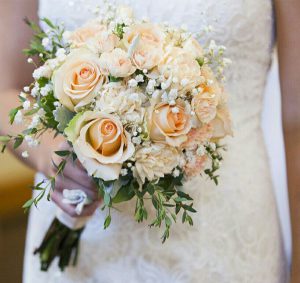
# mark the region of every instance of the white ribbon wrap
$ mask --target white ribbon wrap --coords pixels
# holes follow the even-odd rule
[[[76,206],[75,209],[76,214],[79,215],[81,214],[83,209],[85,205],[89,204],[91,202],[88,198],[86,194],[86,193],[81,190],[76,189],[72,190],[65,189],[63,192],[63,202],[66,203],[71,204]],[[56,216],[58,220],[69,228],[75,230],[79,229],[85,226],[85,225],[91,217],[72,217],[65,212],[61,209],[57,207]]]

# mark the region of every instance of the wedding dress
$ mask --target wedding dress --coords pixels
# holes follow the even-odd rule
[[[119,211],[114,211],[112,223],[108,230],[103,231],[104,212],[98,211],[88,224],[82,236],[81,247],[78,265],[67,269],[63,274],[59,272],[55,262],[47,273],[40,272],[39,259],[31,253],[38,246],[55,213],[54,205],[46,201],[40,205],[38,209],[32,209],[30,217],[25,260],[24,283],[44,282],[69,283],[76,282],[93,283],[120,282],[201,283],[287,283],[287,264],[271,178],[261,127],[262,96],[271,58],[273,17],[271,0],[125,0],[116,2],[133,6],[138,17],[147,17],[153,21],[161,22],[167,21],[175,25],[186,24],[191,31],[196,32],[204,25],[212,25],[215,30],[211,36],[219,43],[227,47],[227,54],[233,61],[232,68],[228,71],[226,88],[230,95],[229,103],[234,123],[234,137],[226,140],[228,147],[220,174],[220,183],[217,187],[209,180],[199,178],[186,185],[186,189],[194,198],[198,213],[194,215],[194,227],[188,227],[179,223],[174,226],[169,240],[163,246],[160,241],[161,231],[147,228],[145,224],[136,224],[132,217],[132,203],[123,205]],[[57,22],[63,21],[69,29],[75,28],[93,16],[92,9],[97,4],[101,4],[101,0],[40,0],[39,17],[47,17]]]

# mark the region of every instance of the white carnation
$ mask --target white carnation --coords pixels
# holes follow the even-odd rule
[[[180,155],[176,148],[163,144],[152,144],[151,146],[142,148],[137,151],[135,157],[136,161],[135,166],[135,174],[142,180],[143,184],[147,178],[150,181],[157,179],[164,176],[166,174],[171,174],[174,168],[176,168],[180,163]]]

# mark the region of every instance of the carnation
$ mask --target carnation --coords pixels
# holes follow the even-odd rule
[[[135,164],[136,172],[137,177],[144,183],[146,179],[150,181],[157,179],[164,176],[166,174],[171,174],[172,170],[177,167],[180,163],[181,156],[179,152],[176,148],[163,144],[155,143],[147,147],[142,147],[136,152],[135,157],[136,162]]]

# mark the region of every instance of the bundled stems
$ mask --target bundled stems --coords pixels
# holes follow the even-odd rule
[[[76,265],[79,248],[79,244],[80,238],[84,228],[73,230],[62,224],[56,217],[51,224],[41,244],[34,252],[34,254],[39,254],[40,258],[41,266],[41,271],[47,271],[53,261],[57,256],[59,259],[58,265],[62,272],[65,268],[71,264]]]

